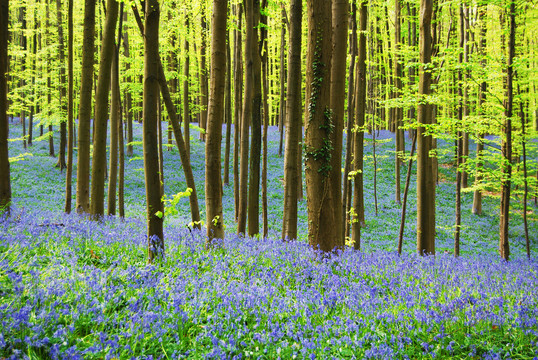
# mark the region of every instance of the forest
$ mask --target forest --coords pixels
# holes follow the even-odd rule
[[[536,0],[124,0],[0,0],[0,358],[19,359],[274,359],[437,358],[530,359],[538,356],[538,8]]]

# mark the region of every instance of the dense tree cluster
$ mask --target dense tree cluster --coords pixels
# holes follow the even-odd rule
[[[394,167],[395,201],[401,208],[403,230],[412,165],[416,157],[417,219],[417,253],[435,255],[436,217],[436,184],[439,180],[437,153],[452,150],[456,179],[454,255],[460,254],[461,200],[464,192],[473,192],[473,213],[480,214],[483,194],[500,194],[499,252],[502,258],[509,260],[509,225],[511,201],[522,201],[528,255],[527,203],[538,195],[537,159],[526,155],[536,153],[538,102],[536,87],[537,11],[530,2],[483,0],[350,0],[259,0],[135,1],[128,5],[114,0],[56,1],[56,24],[51,23],[53,7],[50,1],[1,0],[0,53],[0,207],[8,210],[11,197],[8,146],[9,119],[23,123],[23,147],[31,146],[37,140],[49,139],[50,156],[58,156],[58,170],[66,169],[65,212],[72,211],[72,181],[76,182],[75,210],[98,220],[106,214],[124,216],[124,160],[132,154],[134,121],[142,122],[148,229],[148,250],[150,262],[165,250],[163,227],[165,210],[163,148],[177,146],[181,158],[194,227],[207,226],[208,245],[225,237],[224,217],[236,219],[239,235],[268,236],[267,188],[268,126],[278,125],[280,133],[279,153],[284,156],[282,239],[297,239],[297,205],[305,190],[308,213],[308,242],[326,253],[351,245],[360,250],[360,234],[365,225],[363,174],[366,170],[363,151],[366,132],[373,134],[374,175],[376,170],[376,132],[383,129],[395,132]],[[205,223],[201,218],[197,189],[190,162],[191,156],[205,156]],[[222,187],[234,181],[235,215],[223,214]],[[191,154],[190,141],[205,141],[205,154]],[[437,138],[454,140],[453,148],[437,149]],[[190,126],[200,126],[200,139],[191,139]],[[60,131],[60,144],[53,144],[53,131]],[[402,186],[402,166],[407,163],[407,176]],[[163,120],[169,123],[167,134],[159,126]],[[220,154],[225,124],[225,152]],[[411,153],[406,155],[406,142],[411,144]]]

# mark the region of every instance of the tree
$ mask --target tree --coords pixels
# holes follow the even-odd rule
[[[258,43],[258,31],[260,16],[260,0],[252,0],[252,7],[247,6],[245,11],[247,15],[247,32],[251,31],[253,36],[252,43],[255,45],[246,51],[251,51],[253,89],[252,96],[251,128],[252,138],[250,147],[249,166],[248,210],[248,234],[251,236],[259,234],[259,215],[260,211],[259,207],[260,183],[260,168],[261,148],[262,138],[261,140],[262,106],[261,69],[261,61]],[[248,22],[249,17],[248,12],[252,12],[251,23]],[[248,0],[246,4],[250,4]]]
[[[395,184],[396,188],[395,195],[395,199],[398,204],[401,204],[401,184],[400,173],[404,149],[405,151],[404,142],[403,117],[403,108],[399,105],[393,109],[393,119],[394,129],[396,136],[395,170]],[[395,49],[393,65],[394,63],[394,70],[393,74],[394,78],[394,97],[397,98],[401,96],[402,88],[402,66],[400,60],[401,27],[401,0],[395,0]]]
[[[157,106],[159,102],[159,70],[160,66],[159,47],[159,18],[160,12],[158,0],[146,0],[145,17],[144,56],[144,90],[143,113],[143,134],[144,166],[148,230],[148,252],[149,262],[153,262],[155,258],[161,257],[164,253],[163,214],[163,204],[161,190],[159,169],[157,129],[159,122]]]
[[[299,139],[301,135],[302,120],[301,69],[302,5],[302,0],[290,0],[290,33],[288,57],[289,70],[287,76],[286,113],[284,171],[284,197],[283,220],[282,238],[292,240],[297,239],[297,209],[299,178],[298,173],[301,169],[298,166],[297,158],[299,151]]]
[[[331,11],[332,1],[321,1],[309,0],[307,4],[308,24],[308,39],[306,83],[305,146],[305,169],[308,221],[308,236],[310,245],[325,252],[331,251],[339,244],[333,231],[336,216],[340,216],[340,208],[334,209],[333,195],[330,175],[333,162],[332,157],[334,145],[332,141],[334,128],[330,106],[330,86],[332,42]]]
[[[207,131],[206,140],[206,167],[205,174],[206,184],[207,234],[209,243],[214,239],[224,239],[224,224],[222,204],[221,154],[222,122],[224,115],[224,98],[226,67],[226,30],[228,3],[228,0],[213,0],[213,6],[212,25],[210,86]]]
[[[433,148],[433,138],[428,129],[428,126],[434,123],[432,107],[427,98],[430,93],[431,73],[428,69],[431,62],[432,47],[431,24],[433,5],[433,0],[421,0],[420,7],[419,45],[420,57],[419,80],[419,95],[420,99],[418,107],[417,116],[418,127],[417,132],[417,233],[417,252],[422,255],[425,254],[435,254],[435,183],[432,157],[430,152]]]
[[[330,107],[332,111],[332,120],[334,128],[332,134],[333,149],[331,171],[331,180],[334,205],[334,210],[339,211],[342,207],[342,160],[344,119],[346,70],[349,2],[348,0],[333,0],[332,7],[332,41],[333,45],[332,52],[331,77]],[[337,215],[333,218],[335,219],[334,228],[337,245],[343,248],[345,244],[343,229],[343,225],[344,217]]]
[[[59,87],[59,97],[61,109],[60,110],[60,143],[58,155],[58,161],[56,165],[61,171],[66,168],[66,156],[67,134],[67,121],[66,117],[67,113],[67,103],[65,100],[67,92],[65,70],[65,52],[62,15],[62,7],[61,0],[56,0],[57,11],[58,33],[58,53],[60,70]]]
[[[90,209],[89,197],[90,193],[90,138],[92,110],[92,98],[94,54],[95,18],[95,10],[96,0],[85,0],[84,23],[82,53],[82,62],[79,109],[79,119],[78,142],[76,206],[77,213],[88,213]]]
[[[104,215],[104,195],[106,168],[106,147],[107,129],[109,94],[111,80],[112,64],[114,55],[115,43],[115,30],[118,13],[119,3],[115,0],[107,0],[107,10],[102,40],[97,88],[96,91],[93,152],[93,157],[91,179],[91,195],[90,212],[96,219]]]
[[[510,251],[509,246],[509,221],[510,199],[511,186],[512,160],[512,126],[513,106],[513,86],[515,47],[516,17],[515,1],[511,0],[509,10],[510,25],[508,51],[506,81],[506,94],[505,117],[503,128],[502,153],[502,173],[501,184],[500,225],[499,252],[502,258],[507,261],[509,260]]]
[[[10,169],[8,147],[8,118],[7,114],[8,106],[7,94],[8,66],[8,32],[9,0],[1,0],[0,5],[0,94],[0,212],[6,211],[9,212],[11,199],[11,190]]]
[[[65,204],[64,211],[69,214],[71,212],[72,202],[72,181],[73,159],[74,135],[74,125],[73,102],[74,89],[73,78],[73,42],[74,44],[73,37],[74,34],[73,29],[73,4],[74,0],[68,0],[68,96],[67,113],[67,130],[68,134],[67,141],[66,187]]]
[[[241,4],[239,3],[234,7],[237,20],[237,24],[234,30],[234,113],[234,158],[233,165],[234,187],[234,205],[235,212],[234,217],[236,221],[238,220],[240,200],[239,202],[239,187],[240,179],[239,170],[239,155],[241,140],[241,130],[242,102],[243,66],[242,59],[242,13],[243,13]]]
[[[110,110],[110,146],[109,169],[109,176],[107,202],[107,215],[116,215],[116,193],[118,182],[118,171],[120,146],[120,138],[123,138],[123,134],[119,131],[122,127],[120,123],[121,121],[121,100],[119,78],[119,52],[122,36],[123,12],[123,3],[120,4],[121,8],[119,17],[119,21],[117,43],[114,47],[113,58],[111,66],[111,81],[110,85],[111,89]]]
[[[360,250],[360,229],[364,221],[364,201],[363,178],[363,172],[364,128],[366,112],[366,89],[367,81],[366,66],[367,44],[366,33],[368,18],[368,2],[363,0],[360,6],[360,20],[357,67],[356,78],[356,86],[355,115],[356,123],[354,137],[354,185],[353,208],[355,213],[352,220],[352,241],[356,250]]]

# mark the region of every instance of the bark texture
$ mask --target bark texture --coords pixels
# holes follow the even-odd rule
[[[334,231],[335,216],[340,216],[340,208],[336,211],[334,207],[331,180],[333,143],[332,142],[334,127],[330,105],[330,86],[332,43],[331,9],[332,1],[322,1],[308,0],[307,4],[308,24],[308,43],[306,77],[305,149],[305,171],[308,219],[308,238],[311,246],[324,252],[332,251],[338,244]]]
[[[155,258],[161,257],[164,253],[163,218],[163,206],[160,182],[157,130],[159,123],[158,113],[159,87],[159,72],[160,68],[159,45],[159,0],[147,0],[145,13],[144,62],[144,83],[143,106],[143,142],[145,183],[147,210],[148,235],[148,252],[149,262],[153,262]]]
[[[433,159],[429,153],[433,148],[433,140],[432,136],[425,133],[427,126],[434,123],[434,117],[431,104],[427,104],[427,97],[430,93],[431,77],[431,73],[424,68],[431,63],[432,46],[431,25],[433,2],[432,0],[421,0],[420,7],[420,29],[419,46],[420,58],[419,79],[419,95],[421,99],[418,106],[417,117],[419,125],[417,132],[417,252],[422,255],[425,254],[435,254],[435,182],[433,164]]]
[[[206,165],[205,174],[206,182],[205,186],[207,217],[206,221],[208,241],[210,242],[214,239],[224,239],[224,225],[222,203],[221,155],[222,124],[224,117],[224,98],[226,67],[226,44],[227,0],[213,0],[213,7],[212,29],[211,52],[211,84],[209,101],[206,146]]]
[[[90,209],[89,197],[90,191],[90,148],[92,107],[92,96],[94,65],[95,12],[96,0],[85,0],[84,21],[82,52],[82,72],[80,89],[78,143],[76,205],[76,209],[77,213],[89,213]]]
[[[297,210],[299,179],[298,173],[301,169],[298,165],[297,157],[299,152],[299,139],[301,135],[302,120],[301,67],[302,10],[302,0],[291,0],[290,5],[290,39],[288,55],[289,70],[287,76],[286,112],[284,170],[284,199],[282,239],[295,240],[297,237]]]
[[[10,170],[8,148],[8,118],[7,114],[8,106],[7,94],[8,62],[8,30],[9,0],[1,0],[0,5],[0,94],[0,213],[4,211],[9,212],[9,208],[11,200],[11,193]]]

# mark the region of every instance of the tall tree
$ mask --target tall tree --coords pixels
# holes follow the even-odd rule
[[[334,128],[330,106],[331,63],[332,45],[331,9],[332,1],[324,1],[308,0],[307,4],[308,24],[308,42],[306,76],[306,94],[305,135],[305,171],[307,199],[308,225],[308,235],[310,245],[325,252],[332,251],[339,243],[335,236],[333,226],[335,222],[335,216],[340,216],[340,208],[334,209],[331,179],[332,154],[334,145],[332,141]]]
[[[211,52],[211,75],[209,101],[206,145],[206,162],[205,179],[207,217],[207,222],[206,220],[208,241],[210,242],[214,239],[224,239],[224,224],[222,204],[221,154],[222,124],[222,120],[224,117],[224,98],[226,67],[226,33],[228,2],[227,0],[213,0]]]
[[[190,115],[189,92],[189,77],[190,69],[189,46],[189,39],[190,19],[189,14],[186,14],[185,21],[185,26],[187,33],[185,37],[184,44],[184,54],[185,58],[184,63],[184,69],[183,94],[183,110],[184,132],[185,144],[187,156],[190,157]]]
[[[263,236],[267,238],[268,232],[268,210],[267,187],[268,143],[269,110],[269,105],[268,100],[269,96],[268,67],[268,19],[266,14],[267,8],[267,0],[262,0],[261,4],[260,31],[260,45],[259,45],[261,57],[261,82],[263,93],[262,103],[263,105],[263,121],[262,144],[263,149],[262,154],[262,173],[261,175],[262,189],[261,193],[262,199]]]
[[[401,166],[403,162],[404,142],[403,117],[403,108],[399,105],[393,109],[393,115],[394,129],[396,136],[395,170],[395,182],[396,186],[395,199],[398,204],[401,204]],[[393,74],[394,78],[394,97],[397,98],[401,96],[402,88],[402,65],[400,59],[401,35],[401,0],[395,0],[395,42],[394,44],[395,48],[393,65],[394,63],[394,70]]]
[[[208,28],[206,18],[206,2],[202,0],[201,4],[202,8],[201,21],[201,26],[200,63],[200,68],[199,72],[200,80],[200,104],[201,108],[200,119],[200,124],[199,124],[202,129],[206,130],[207,117],[208,107],[208,86],[207,63],[206,48],[207,50],[207,38]],[[201,130],[200,135],[200,139],[205,141],[205,132]]]
[[[289,70],[287,74],[286,115],[286,124],[285,129],[286,133],[285,142],[284,171],[284,198],[282,238],[292,240],[297,239],[297,210],[299,178],[298,173],[301,169],[298,165],[297,157],[299,152],[299,139],[301,135],[302,120],[301,67],[302,17],[302,0],[290,0],[290,29],[288,59]]]
[[[241,139],[241,130],[242,102],[243,67],[242,56],[242,17],[243,9],[240,3],[235,5],[235,15],[237,19],[237,25],[234,31],[234,113],[234,159],[233,163],[234,183],[234,204],[235,212],[234,217],[236,221],[238,220],[239,208],[239,185],[240,181],[239,170],[239,155]]]
[[[144,56],[143,132],[144,165],[148,231],[148,256],[150,262],[162,256],[164,252],[163,215],[163,206],[159,170],[157,129],[159,125],[158,111],[157,107],[159,102],[159,72],[161,64],[159,54],[159,20],[160,12],[158,0],[146,0],[145,17]]]
[[[514,69],[515,47],[516,19],[516,11],[515,0],[511,0],[509,4],[509,14],[510,24],[506,80],[506,94],[505,117],[503,128],[502,153],[503,159],[502,165],[501,192],[500,219],[500,230],[499,249],[501,257],[508,262],[510,253],[509,244],[509,218],[512,165],[512,127],[513,105],[513,83]]]
[[[249,24],[247,19],[247,32],[252,30],[253,42],[254,45],[247,51],[251,51],[253,91],[252,96],[251,129],[252,139],[250,147],[249,164],[248,212],[248,234],[251,236],[259,234],[259,215],[260,211],[259,207],[260,183],[261,148],[262,142],[261,136],[262,110],[261,67],[261,59],[258,44],[258,32],[260,17],[260,0],[252,0],[252,7],[247,6],[245,12],[252,11],[251,23]],[[246,18],[249,19],[249,14]]]
[[[111,89],[110,110],[110,145],[109,168],[109,176],[107,202],[107,215],[116,215],[116,193],[118,182],[119,144],[119,138],[124,136],[120,131],[121,112],[119,75],[119,50],[121,43],[122,35],[123,13],[123,2],[120,9],[117,43],[114,47],[113,58],[111,66],[111,81],[110,85]]]
[[[92,215],[97,218],[104,215],[104,202],[106,167],[107,163],[106,158],[106,147],[107,129],[109,94],[111,80],[112,64],[115,46],[115,30],[118,14],[119,3],[115,0],[107,0],[107,9],[100,54],[100,59],[98,79],[96,92],[94,130],[94,134],[91,181],[91,198],[90,211]]]
[[[364,137],[364,128],[366,112],[366,99],[367,77],[366,71],[367,43],[366,33],[368,18],[368,2],[363,0],[360,6],[360,17],[357,66],[356,79],[356,85],[355,116],[356,122],[354,138],[354,185],[353,208],[355,213],[352,222],[352,241],[356,250],[360,250],[360,228],[364,221],[363,167]]]
[[[254,57],[259,55],[257,49],[257,38],[254,26],[254,2],[259,0],[245,0],[244,5],[246,30],[245,39],[245,64],[246,68],[244,94],[243,101],[244,101],[241,125],[240,168],[238,224],[238,233],[245,233],[247,224],[247,218],[250,213],[248,203],[250,198],[248,185],[249,181],[249,129],[253,118],[254,80]],[[258,218],[257,212],[255,217]]]
[[[79,109],[79,116],[77,174],[76,207],[77,213],[88,213],[90,209],[89,197],[90,193],[90,149],[92,106],[92,94],[94,66],[95,11],[96,0],[85,0],[84,23],[82,53],[82,64]]]
[[[435,254],[435,184],[433,162],[429,151],[433,150],[433,136],[428,132],[427,127],[435,122],[431,104],[427,103],[427,98],[430,93],[431,77],[431,72],[426,70],[431,62],[432,46],[431,24],[433,5],[433,0],[421,0],[420,5],[419,48],[420,56],[419,79],[419,96],[421,100],[418,105],[417,118],[418,125],[417,134],[417,236],[417,252],[422,255],[425,254]]]
[[[0,5],[0,94],[0,212],[9,211],[11,199],[11,192],[10,169],[8,147],[8,118],[7,114],[8,106],[7,92],[8,74],[8,35],[9,13],[9,0],[1,0]]]
[[[73,58],[73,43],[74,45],[73,37],[74,33],[73,28],[73,4],[74,0],[68,0],[68,93],[67,116],[67,130],[68,134],[67,141],[66,188],[65,206],[64,211],[69,214],[71,212],[72,204],[72,182],[73,160],[74,136],[74,125],[73,102],[74,89],[73,72],[74,61]]]
[[[279,106],[279,121],[278,123],[280,136],[279,145],[279,156],[282,156],[283,142],[284,127],[286,106],[286,86],[287,68],[285,54],[286,34],[286,30],[289,25],[287,21],[287,16],[285,8],[282,3],[281,18],[281,30],[280,53],[280,68],[279,77],[280,83]]]
[[[334,205],[334,210],[339,211],[342,207],[342,169],[343,133],[344,126],[345,98],[346,66],[347,58],[348,23],[349,0],[333,0],[332,7],[332,55],[331,74],[330,107],[332,111],[332,122],[334,127],[331,141],[333,145],[331,172],[331,180]],[[343,224],[344,218],[338,214],[334,218],[334,229],[337,246],[344,247],[345,243],[343,228]]]
[[[67,93],[65,63],[65,52],[63,26],[63,13],[61,0],[56,0],[57,12],[58,34],[58,48],[59,72],[59,99],[61,108],[60,115],[60,144],[58,154],[58,161],[55,167],[59,167],[61,171],[66,168],[66,157],[67,135],[67,106],[66,97]]]

